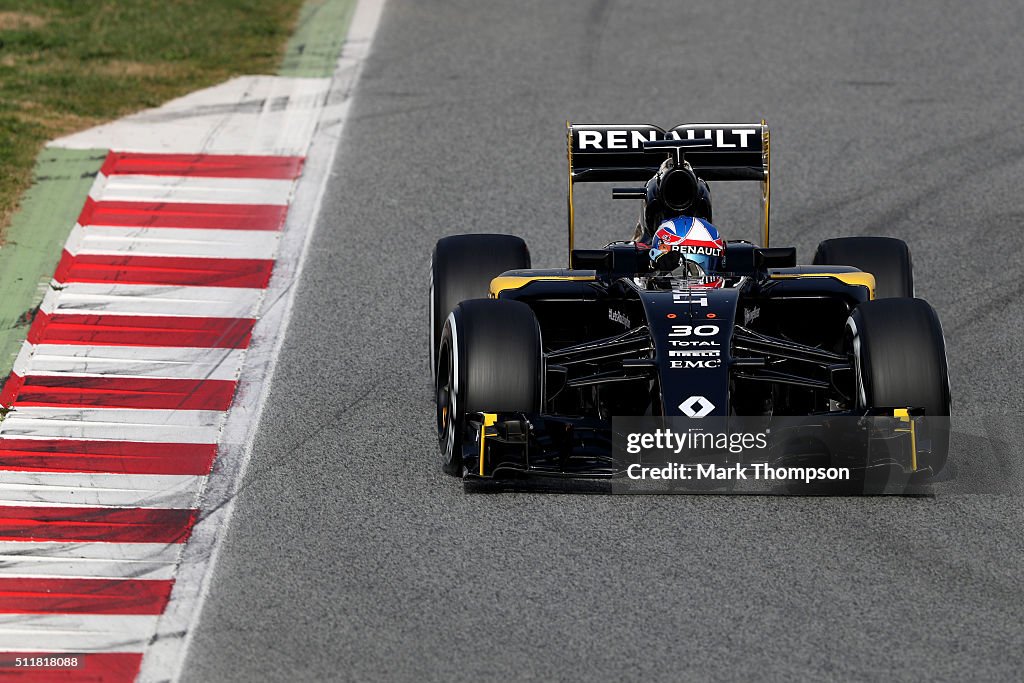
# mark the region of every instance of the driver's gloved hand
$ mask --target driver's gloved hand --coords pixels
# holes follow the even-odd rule
[[[652,262],[652,267],[654,271],[667,272],[674,270],[679,266],[682,259],[682,253],[675,251],[665,251],[655,256]]]

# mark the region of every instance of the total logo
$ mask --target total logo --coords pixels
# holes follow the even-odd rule
[[[700,396],[692,396],[682,402],[678,407],[681,412],[685,415],[692,418],[703,418],[712,412],[715,408],[714,404],[709,401],[706,397]]]
[[[668,340],[668,344],[673,347],[719,347],[720,345],[717,341],[699,340],[692,341],[688,340]]]

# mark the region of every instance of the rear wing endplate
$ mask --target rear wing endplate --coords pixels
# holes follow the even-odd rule
[[[577,182],[613,182],[646,181],[656,173],[664,157],[644,151],[644,142],[669,139],[688,140],[709,140],[707,147],[686,150],[685,157],[697,176],[707,181],[729,180],[761,181],[763,215],[762,246],[769,247],[770,165],[770,132],[763,119],[759,124],[685,124],[666,130],[651,125],[623,124],[572,124],[567,121],[567,139],[569,170],[568,185],[569,254],[574,247],[573,185]]]

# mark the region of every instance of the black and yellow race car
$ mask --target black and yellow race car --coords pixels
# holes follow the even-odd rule
[[[615,417],[629,416],[692,421],[800,418],[835,436],[834,417],[859,426],[872,419],[862,438],[800,438],[796,442],[827,444],[818,450],[859,467],[883,466],[916,476],[934,475],[945,467],[949,435],[939,422],[951,412],[943,333],[937,315],[929,303],[915,297],[910,251],[903,241],[889,237],[841,237],[821,242],[810,265],[797,265],[796,248],[769,246],[770,132],[764,122],[756,124],[688,124],[667,130],[645,125],[568,125],[568,269],[532,270],[528,247],[519,237],[497,234],[455,235],[438,240],[431,259],[430,358],[435,381],[437,434],[445,472],[472,480],[544,475],[605,478],[622,474],[626,465],[615,445]],[[709,181],[752,181],[760,183],[763,220],[759,244],[742,240],[724,242],[721,269],[713,274],[665,266],[651,258],[649,236],[665,216],[683,214],[712,221]],[[573,186],[581,182],[641,183],[613,190],[612,196],[641,202],[636,239],[590,250],[574,248]],[[882,441],[884,449],[863,446]]]

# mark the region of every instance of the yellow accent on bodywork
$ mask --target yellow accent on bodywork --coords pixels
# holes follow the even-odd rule
[[[772,274],[771,279],[819,278],[826,277],[837,279],[848,285],[863,286],[869,290],[869,297],[872,301],[875,297],[876,282],[874,277],[871,273],[861,272],[849,272],[845,273],[807,273],[785,274]]]
[[[911,443],[911,468],[915,473],[918,469],[917,464],[917,452],[916,433],[914,420],[909,414],[909,410],[905,408],[902,409],[894,409],[893,416],[903,422],[908,423],[908,429],[900,429],[898,428],[894,431],[901,432],[909,432]]]
[[[501,291],[509,289],[517,289],[535,281],[592,281],[596,280],[596,276],[591,275],[587,276],[564,276],[541,275],[537,276],[499,276],[492,279],[489,287],[490,298],[497,298]]]
[[[487,428],[493,426],[497,420],[497,415],[489,413],[482,413],[483,418],[483,422],[481,426],[480,437],[479,462],[479,475],[484,477],[484,465],[485,443],[487,432],[486,433]]]
[[[769,247],[769,240],[770,234],[769,230],[770,208],[770,162],[771,158],[770,149],[770,132],[764,119],[761,120],[763,140],[763,161],[765,172],[765,177],[762,183],[763,225],[763,238],[762,247]]]
[[[570,121],[566,120],[567,134],[568,179],[568,192],[567,196],[568,210],[568,267],[572,269],[572,252],[574,248],[574,212],[573,189],[573,179],[572,130]]]

